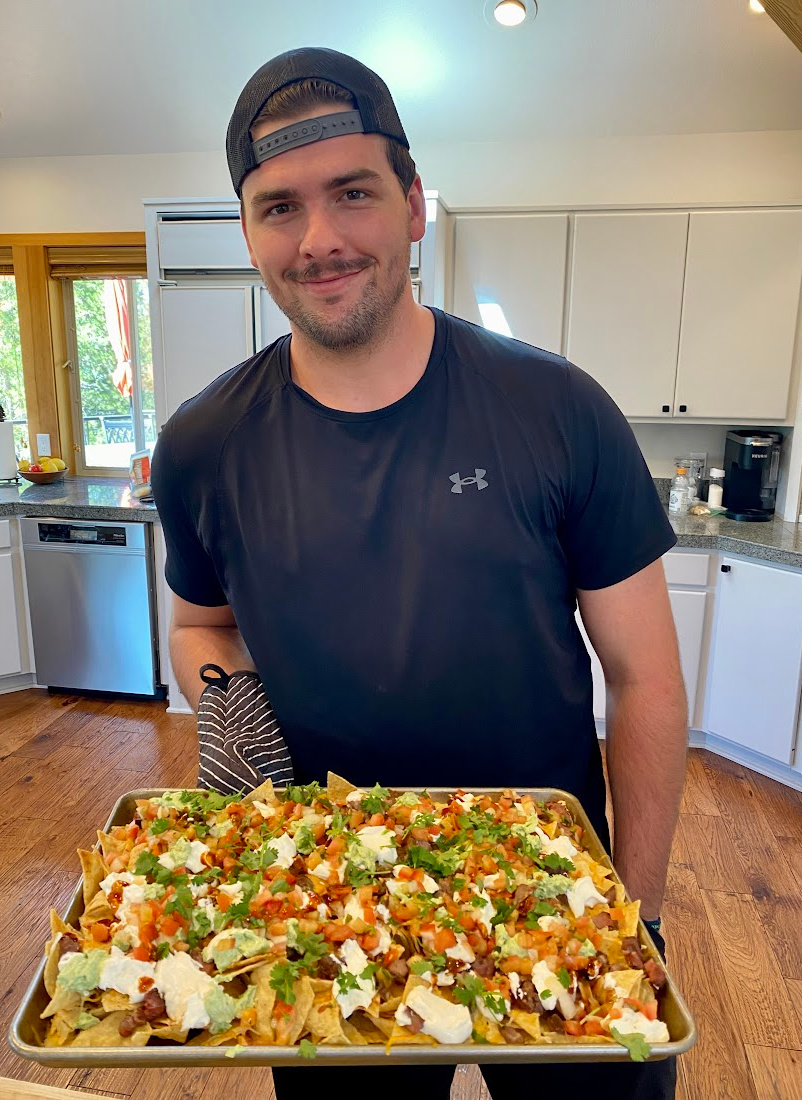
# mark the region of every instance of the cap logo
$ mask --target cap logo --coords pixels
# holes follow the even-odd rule
[[[290,149],[324,139],[352,133],[364,133],[365,129],[361,114],[357,109],[345,112],[338,112],[294,123],[253,142],[251,146],[255,162],[259,164]]]

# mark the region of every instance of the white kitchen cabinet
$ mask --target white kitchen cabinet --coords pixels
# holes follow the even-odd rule
[[[709,576],[710,555],[706,553],[686,553],[675,551],[666,554],[663,559],[672,611],[676,627],[681,667],[687,693],[689,726],[694,728],[698,702],[700,671],[703,665],[706,615],[710,594],[705,588]],[[578,612],[577,621],[590,656],[593,681],[593,717],[602,723],[605,719],[606,691],[602,666],[590,643]]]
[[[0,632],[0,676],[16,674],[21,671],[21,656],[17,626],[17,606],[13,566],[11,552],[0,550],[0,606],[10,612],[9,621]]]
[[[257,327],[255,345],[257,351],[268,346],[281,336],[287,334],[290,330],[289,323],[286,317],[276,305],[264,286],[258,288],[259,301],[256,313]]]
[[[800,692],[800,672],[802,668],[802,574],[790,570],[748,562],[736,557],[723,557],[717,592],[717,608],[708,688],[707,731],[784,764],[790,764],[795,735]]]
[[[675,400],[677,415],[735,420],[744,418],[759,419],[772,423],[786,419],[802,278],[802,209],[692,212],[690,218]]]
[[[637,213],[579,214],[575,216],[567,347],[567,357],[598,380],[627,416],[643,417],[671,416],[673,412],[688,224],[688,213]]]
[[[160,287],[161,343],[165,368],[162,374],[163,386],[163,414],[159,418],[160,426],[184,401],[198,393],[218,376],[254,353],[254,311],[252,287],[239,285],[206,285],[189,283],[184,285]]]
[[[558,354],[562,353],[562,341],[568,225],[568,216],[563,214],[524,214],[520,215],[480,215],[458,216],[455,226],[453,312],[460,317]]]
[[[25,587],[24,568],[20,546],[19,523],[17,519],[0,519],[0,607],[3,613],[3,627],[0,631],[0,678],[30,673],[32,669],[31,658],[32,652]]]

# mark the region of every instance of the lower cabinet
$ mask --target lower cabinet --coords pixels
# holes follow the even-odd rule
[[[17,520],[0,519],[0,605],[3,627],[0,631],[0,677],[13,676],[30,671],[27,618],[19,541],[19,529]]]
[[[700,671],[703,666],[706,616],[710,594],[706,589],[710,564],[710,555],[706,553],[688,553],[673,551],[663,556],[670,600],[677,633],[681,666],[687,694],[690,727],[695,727],[697,714],[701,710]],[[602,666],[589,641],[578,612],[577,621],[590,657],[593,682],[593,710],[595,719],[602,722],[605,718],[606,690]]]
[[[708,702],[705,728],[708,732],[784,764],[790,764],[796,732],[802,664],[802,573],[787,569],[752,563],[736,557],[722,557],[717,594],[717,609],[708,690]]]

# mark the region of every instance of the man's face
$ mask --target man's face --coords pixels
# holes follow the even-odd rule
[[[333,351],[369,346],[384,330],[409,283],[409,249],[411,240],[420,240],[425,230],[425,202],[418,178],[406,198],[385,154],[384,139],[379,135],[356,134],[323,140],[282,153],[253,170],[242,184],[243,228],[252,264],[257,267],[269,293],[297,330],[318,345]],[[254,140],[296,120],[287,119],[253,129]],[[331,106],[303,115],[310,118],[331,112]]]

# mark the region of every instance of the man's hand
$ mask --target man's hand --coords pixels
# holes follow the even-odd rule
[[[254,669],[254,664],[244,644],[229,606],[206,607],[190,603],[173,594],[172,620],[169,634],[171,663],[182,693],[196,712],[204,685],[198,674],[200,667],[208,663],[218,664],[228,672]]]
[[[606,753],[614,815],[614,863],[631,896],[642,900],[641,917],[652,920],[659,915],[670,853],[685,776],[687,741],[687,703],[680,665],[675,629],[662,566],[659,560],[627,579],[606,589],[578,592],[578,602],[585,628],[602,664],[607,688]]]

